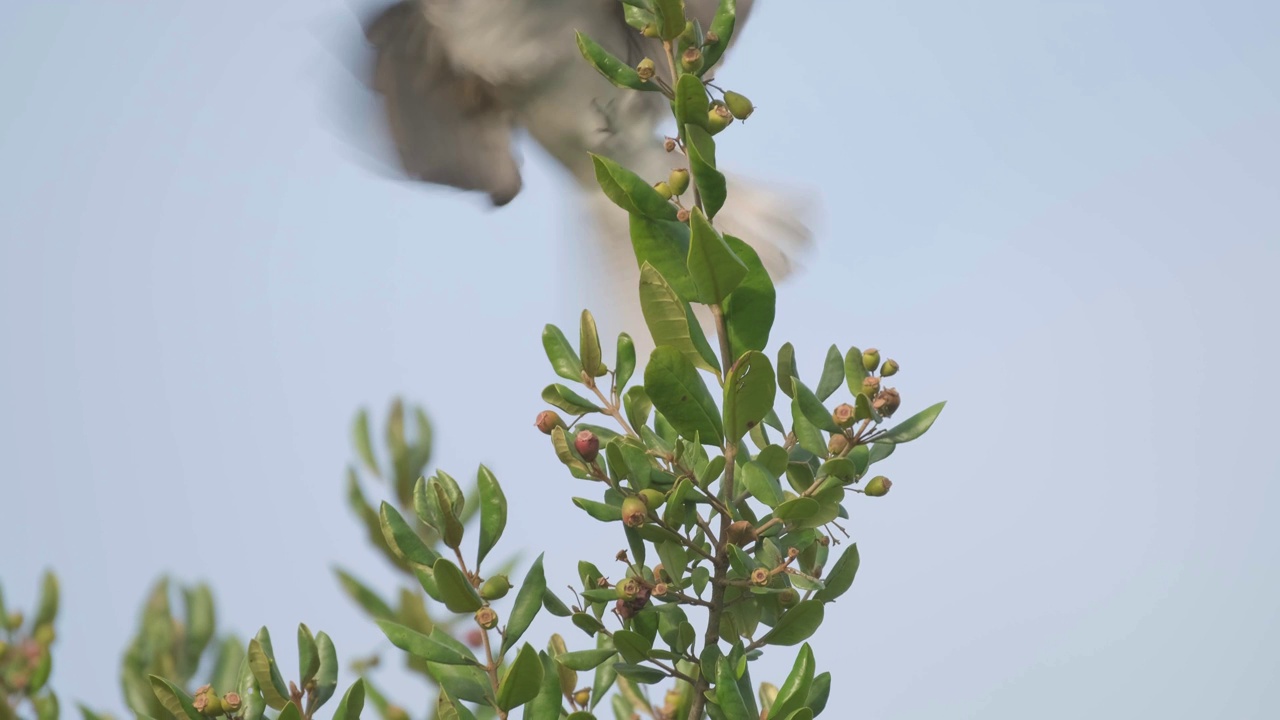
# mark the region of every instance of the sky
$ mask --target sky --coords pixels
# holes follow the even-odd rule
[[[813,643],[819,667],[837,676],[828,716],[875,718],[1273,717],[1280,704],[1280,529],[1280,457],[1275,452],[1280,246],[1280,4],[1257,1],[791,3],[762,1],[719,78],[751,96],[760,110],[721,144],[720,165],[813,193],[817,244],[798,275],[782,286],[770,350],[793,341],[803,375],[816,377],[828,345],[874,347],[899,361],[904,416],[944,398],[949,404],[933,431],[883,464],[895,487],[887,498],[850,505],[862,570]],[[533,144],[523,143],[525,189],[510,206],[491,212],[484,198],[396,181],[359,160],[333,118],[346,71],[336,51],[356,30],[342,2],[192,3],[8,0],[0,5],[0,536],[0,578],[8,605],[32,605],[42,570],[53,567],[64,585],[54,682],[63,699],[121,713],[116,669],[147,588],[161,572],[214,585],[223,626],[247,636],[264,624],[286,639],[300,620],[332,634],[344,659],[387,645],[331,578],[335,562],[388,589],[393,580],[342,503],[351,417],[362,406],[380,418],[394,394],[424,405],[437,426],[435,465],[468,479],[482,461],[496,472],[514,506],[506,543],[545,554],[553,587],[571,583],[578,558],[608,564],[621,543],[611,528],[567,516],[585,487],[565,474],[531,423],[552,374],[539,349],[544,322],[572,328],[585,298],[572,182]],[[425,688],[389,670],[378,677],[405,706],[422,704]],[[770,652],[754,677],[782,681],[791,654]],[[559,631],[583,643],[567,626],[540,621],[531,633]]]

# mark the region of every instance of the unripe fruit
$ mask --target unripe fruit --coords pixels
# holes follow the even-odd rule
[[[693,73],[697,73],[703,67],[703,59],[701,51],[696,47],[688,47],[681,56],[681,66],[686,72]]]
[[[491,608],[486,606],[477,611],[474,616],[476,623],[482,628],[486,630],[490,630],[497,626],[498,620],[498,614]]]
[[[851,405],[845,403],[840,405],[833,411],[832,416],[833,421],[841,428],[848,428],[854,424],[856,409]]]
[[[844,434],[834,434],[830,439],[828,446],[829,454],[833,456],[839,456],[846,452],[849,446],[849,440]]]
[[[482,598],[489,601],[500,599],[507,595],[512,586],[506,575],[497,575],[488,579],[481,587],[479,593]]]
[[[653,38],[658,38],[660,35],[660,31],[656,23],[649,23],[643,28],[641,32],[644,37]]]
[[[222,696],[222,705],[227,712],[234,714],[242,707],[242,699],[236,692],[228,692]]]
[[[748,98],[736,92],[729,91],[724,93],[724,100],[727,106],[735,118],[742,120],[746,119],[751,115],[755,108]]]
[[[629,578],[615,585],[615,591],[619,599],[626,601],[634,600],[642,591],[642,587],[636,579]]]
[[[224,714],[225,710],[223,706],[222,701],[213,691],[210,685],[205,685],[198,689],[192,700],[192,706],[198,713],[207,717],[215,717]]]
[[[535,425],[539,430],[545,434],[550,435],[556,427],[567,427],[562,419],[556,411],[547,410],[540,412],[535,421]]]
[[[742,547],[757,539],[758,534],[753,524],[746,520],[739,520],[731,524],[728,529],[727,538],[729,543]]]
[[[621,508],[622,521],[629,527],[638,528],[644,525],[647,519],[649,510],[644,500],[638,496],[631,496],[624,499]]]
[[[768,570],[764,568],[757,568],[752,571],[750,579],[753,585],[759,586],[763,586],[767,585],[770,579],[770,575]]]
[[[793,589],[789,588],[778,594],[779,604],[784,608],[788,608],[792,607],[798,603],[800,598],[799,593]]]
[[[662,506],[666,500],[666,495],[660,491],[650,488],[639,491],[639,495],[649,510],[655,510]]]
[[[881,357],[878,349],[872,348],[864,351],[862,357],[863,368],[868,372],[875,372],[879,366]]]
[[[890,377],[896,374],[900,368],[899,364],[894,359],[889,359],[884,362],[880,369],[881,375],[883,377]]]
[[[599,440],[597,436],[589,430],[582,430],[575,436],[575,448],[581,457],[588,463],[592,463],[597,457],[599,453]]]
[[[708,130],[711,135],[716,135],[730,125],[733,119],[733,115],[726,105],[722,102],[716,101],[709,110],[708,115]]]
[[[661,181],[654,184],[654,189],[665,199],[670,199],[674,193],[672,188],[667,181]]]
[[[586,688],[583,688],[576,691],[573,696],[574,702],[580,707],[586,707],[590,699],[590,689]]]
[[[869,481],[864,489],[864,493],[869,496],[876,497],[880,497],[886,495],[892,486],[892,482],[884,476],[876,476]]]
[[[889,388],[878,393],[872,404],[873,408],[883,416],[887,418],[892,416],[900,406],[901,400],[899,393],[895,388]]]
[[[656,73],[656,63],[651,59],[646,57],[636,66],[636,72],[642,80],[647,81],[653,78]]]
[[[683,194],[688,189],[690,182],[690,174],[688,170],[684,168],[674,168],[671,172],[667,181],[670,188],[673,193],[678,196]]]
[[[873,376],[868,376],[862,380],[862,394],[866,395],[869,398],[874,398],[878,393],[880,389],[880,378]]]

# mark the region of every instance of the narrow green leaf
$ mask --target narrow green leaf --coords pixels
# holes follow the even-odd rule
[[[594,318],[589,310],[583,309],[580,320],[580,353],[583,371],[591,377],[602,377],[608,370],[602,362],[602,354],[598,331]]]
[[[814,426],[828,432],[840,432],[840,427],[834,422],[831,412],[825,408],[817,396],[796,377],[792,382],[795,393],[795,398],[804,417]],[[823,451],[814,454],[825,456],[825,443],[823,443]]]
[[[873,464],[889,457],[897,447],[893,444],[879,444],[873,443],[869,452],[868,464]]]
[[[482,602],[476,590],[460,569],[450,560],[442,557],[438,559],[432,567],[434,580],[446,606],[452,613],[473,613],[481,608]]]
[[[708,132],[696,124],[686,124],[685,128],[686,146],[694,181],[702,199],[708,218],[714,218],[722,208],[727,198],[727,182],[725,177],[716,167],[714,140]],[[703,117],[703,125],[705,126],[707,115],[704,110]]]
[[[543,666],[537,652],[526,642],[522,647],[500,683],[497,696],[497,704],[503,711],[509,711],[534,699],[538,694],[543,678]]]
[[[777,477],[760,462],[756,460],[748,463],[743,467],[742,476],[746,488],[753,496],[772,509],[778,508],[783,500],[781,485]]]
[[[389,619],[394,618],[396,614],[385,601],[363,583],[342,569],[333,568],[341,585],[348,595],[370,615],[376,619],[381,618]]]
[[[539,652],[538,657],[543,669],[542,680],[537,696],[528,704],[524,712],[525,716],[531,718],[559,718],[562,713],[562,692],[555,663],[547,652]],[[436,720],[447,720],[445,717]]]
[[[689,224],[673,220],[667,221],[655,220],[633,213],[629,219],[629,229],[632,248],[639,268],[648,263],[668,282],[680,300],[689,301],[694,297],[696,292],[687,268],[687,258],[690,239]]]
[[[777,380],[780,390],[789,397],[795,398],[795,391],[792,380],[799,377],[795,359],[795,352],[792,343],[786,342],[778,350]]]
[[[663,681],[668,675],[663,671],[653,667],[624,663],[616,663],[612,666],[619,677],[641,684],[654,684]]]
[[[181,689],[167,680],[155,675],[148,675],[154,693],[162,706],[176,718],[186,718],[190,720],[204,720],[202,716],[194,709],[191,698]]]
[[[733,35],[736,23],[736,17],[737,5],[736,0],[720,0],[717,10],[712,22],[710,29],[719,39],[716,43],[709,44],[703,48],[704,69],[709,70],[719,62]]]
[[[430,549],[408,524],[400,513],[390,504],[384,501],[380,504],[379,517],[384,539],[389,547],[405,560],[429,568],[439,557],[438,553]]]
[[[506,652],[513,647],[530,625],[542,606],[543,598],[547,588],[543,567],[543,556],[541,553],[531,566],[523,581],[515,600],[508,621],[500,655],[505,656]]]
[[[759,424],[773,407],[776,392],[774,372],[767,356],[757,351],[750,351],[738,359],[729,372],[724,387],[724,402],[723,425],[728,439],[736,442],[748,431]]]
[[[193,588],[183,590],[187,630],[187,636],[185,646],[187,657],[194,663],[202,656],[214,633],[216,625],[215,606],[211,590],[207,585],[201,584]]]
[[[763,351],[766,347],[775,316],[776,293],[773,283],[754,249],[736,237],[725,235],[723,240],[748,269],[746,277],[724,302],[727,331],[732,355],[737,357],[749,350]]]
[[[644,374],[644,385],[646,393],[657,409],[683,437],[691,439],[696,435],[703,444],[722,445],[724,440],[724,432],[719,411],[702,378],[687,356],[673,346],[659,346],[653,352]]]
[[[845,381],[845,371],[844,360],[837,346],[833,344],[828,350],[825,360],[823,370],[816,391],[816,395],[819,400],[824,401]]]
[[[795,660],[791,672],[780,689],[767,716],[767,720],[789,720],[791,714],[803,707],[812,685],[815,672],[815,660],[811,647],[806,643],[802,647]]]
[[[869,374],[863,365],[862,356],[862,350],[856,347],[852,347],[846,352],[844,365],[847,385],[851,395],[858,396],[862,391],[862,382]]]
[[[335,647],[331,638],[323,631],[316,634],[315,638],[319,663],[315,678],[315,697],[316,707],[320,707],[331,698],[336,690],[339,665]]]
[[[575,497],[571,499],[574,504],[593,518],[602,522],[616,522],[621,521],[621,509],[618,507],[583,498]]]
[[[300,674],[299,687],[305,687],[316,675],[319,669],[320,659],[316,639],[308,627],[304,624],[299,624],[297,635]]]
[[[826,602],[832,602],[842,595],[851,587],[860,564],[860,558],[856,542],[851,547],[841,554],[825,579],[825,588],[813,596],[815,600]]]
[[[250,640],[247,656],[250,668],[259,686],[260,691],[267,705],[273,709],[281,710],[288,701],[287,690],[282,681],[277,682],[279,672],[273,657],[266,651],[258,637]]]
[[[674,40],[684,32],[686,25],[686,20],[684,10],[684,0],[653,0],[653,7],[660,23],[659,31],[662,39],[668,41]]]
[[[352,433],[353,439],[357,452],[365,466],[375,477],[381,477],[381,471],[373,450],[367,412],[362,409],[358,413],[353,424]]]
[[[637,174],[627,169],[610,159],[596,154],[591,154],[594,165],[596,178],[606,196],[618,206],[630,213],[643,215],[656,220],[675,221],[677,209],[651,185]]]
[[[765,644],[785,646],[793,646],[806,640],[813,635],[821,624],[824,616],[824,603],[817,600],[804,600],[783,614],[773,628],[759,640]]]
[[[613,636],[613,643],[618,652],[625,662],[636,664],[644,662],[652,649],[652,643],[636,632],[625,630],[617,630]]]
[[[600,407],[577,394],[562,384],[553,384],[547,386],[542,392],[542,400],[557,408],[574,415],[579,415],[591,412],[597,412],[602,411]]]
[[[379,619],[376,623],[392,644],[414,656],[431,662],[449,665],[477,665],[475,658],[459,652],[454,648],[439,642],[426,635],[394,622]]]
[[[799,387],[795,387],[796,396],[792,401],[792,414],[793,428],[797,441],[801,448],[819,457],[825,457],[827,450],[827,443],[818,427],[810,421],[802,406],[801,395]]]
[[[789,521],[804,520],[819,512],[820,507],[817,501],[808,497],[797,497],[779,504],[774,510],[774,517]]]
[[[294,703],[290,701],[285,706],[275,720],[302,720],[302,715],[300,710]]]
[[[830,672],[823,672],[815,677],[813,684],[810,690],[809,696],[805,704],[813,711],[815,717],[824,710],[829,696],[831,684],[831,676]]]
[[[578,48],[585,59],[603,76],[616,86],[640,91],[659,91],[660,87],[656,83],[641,79],[637,71],[609,52],[581,32],[577,32],[576,36]]]
[[[553,324],[547,324],[544,328],[542,335],[542,344],[554,371],[558,376],[571,381],[578,382],[582,381],[582,363],[577,354],[561,330]]]
[[[47,571],[43,574],[41,589],[37,605],[37,609],[32,621],[33,628],[52,623],[57,616],[59,605],[59,584],[56,576],[51,571]]]
[[[929,407],[897,425],[884,435],[875,438],[876,443],[891,445],[906,443],[920,437],[930,428],[945,406],[945,401]]]
[[[690,216],[691,239],[687,264],[697,292],[696,300],[701,303],[711,305],[719,303],[741,284],[748,272],[746,265],[732,252],[723,238],[711,225],[707,217],[699,208],[695,207]]]
[[[676,349],[695,366],[719,374],[719,367],[702,331],[688,304],[681,299],[658,271],[647,263],[641,269],[640,292],[641,307],[647,324],[656,346],[668,346]]]
[[[508,507],[506,498],[496,478],[488,468],[481,464],[478,472],[477,485],[480,502],[481,527],[477,555],[477,567],[483,561],[502,536],[507,522]]]
[[[610,648],[577,651],[560,654],[555,658],[555,662],[576,671],[590,671],[611,658],[615,655],[615,650]]]
[[[620,393],[627,384],[635,371],[637,357],[634,342],[630,335],[624,332],[618,336],[616,355],[615,385]]]
[[[356,680],[347,690],[332,716],[332,720],[359,720],[364,705],[365,695],[365,687],[363,678]]]
[[[723,660],[717,664],[715,695],[717,703],[721,712],[726,720],[758,720],[758,716],[753,718],[741,693],[731,663]]]
[[[674,113],[678,127],[684,127],[691,124],[705,131],[708,124],[709,100],[704,83],[695,75],[686,73],[681,75],[676,83],[674,103]]]

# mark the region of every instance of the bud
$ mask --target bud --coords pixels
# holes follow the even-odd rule
[[[587,463],[592,463],[597,457],[599,453],[599,440],[597,436],[589,430],[582,430],[575,436],[575,449]]]
[[[880,369],[881,375],[883,377],[890,377],[896,374],[900,368],[899,364],[894,359],[889,359],[884,362]]]
[[[769,571],[764,568],[757,568],[752,571],[750,579],[753,585],[759,586],[763,586],[767,585],[771,577]]]
[[[660,181],[655,183],[653,187],[663,198],[669,200],[675,194],[672,188],[667,181]]]
[[[718,43],[720,39],[717,33],[713,31],[707,31],[704,36],[704,46],[714,45],[714,44]]]
[[[711,135],[716,135],[731,124],[733,117],[732,113],[723,102],[716,101],[709,110],[708,115],[708,129]]]
[[[684,70],[689,73],[697,73],[703,67],[703,60],[701,51],[696,47],[688,47],[681,56],[681,65]]]
[[[886,495],[892,486],[892,482],[884,476],[876,476],[869,481],[864,489],[864,493],[869,496],[876,497],[880,497]]]
[[[639,491],[639,495],[649,510],[655,510],[662,506],[666,499],[666,495],[660,491],[650,488]]]
[[[736,92],[729,91],[724,93],[724,101],[735,118],[742,120],[746,119],[751,115],[755,108],[748,98]]]
[[[638,528],[644,525],[648,517],[649,510],[644,500],[638,496],[631,496],[624,499],[621,508],[622,519],[625,525],[632,528]]]
[[[731,524],[728,529],[727,538],[728,542],[738,546],[742,547],[757,539],[758,535],[754,525],[750,522],[746,520],[739,520]]]
[[[833,456],[839,456],[844,454],[849,448],[849,439],[843,434],[834,434],[830,439],[828,446],[829,454]]]
[[[888,388],[877,394],[875,399],[872,404],[873,408],[883,416],[887,418],[892,416],[896,411],[900,405],[901,399],[898,391],[894,388]]]
[[[241,708],[242,704],[241,696],[234,692],[228,692],[222,696],[222,705],[227,712],[234,714]]]
[[[686,209],[680,208],[677,213],[677,221],[683,223],[689,222],[690,212]]]
[[[482,628],[486,630],[490,630],[497,626],[498,620],[498,614],[491,608],[486,606],[475,612],[474,618],[477,624]]]
[[[664,150],[669,153],[674,152],[676,148],[676,141],[672,138],[667,137],[664,141]]]
[[[652,595],[658,597],[663,597],[668,594],[669,588],[667,584],[659,581],[653,588]]]
[[[656,67],[655,62],[650,58],[646,57],[636,66],[636,71],[642,81],[648,81],[654,77],[656,73]]]
[[[587,688],[583,688],[576,691],[573,696],[574,703],[580,707],[586,707],[590,699],[590,689]]]
[[[778,598],[779,602],[784,609],[787,609],[792,607],[798,603],[800,599],[799,593],[795,590],[791,588],[787,588],[783,592],[779,593]]]
[[[614,586],[617,595],[620,600],[630,601],[635,599],[642,593],[642,587],[636,579],[632,578],[628,578]]]
[[[873,376],[868,376],[862,380],[862,389],[861,394],[865,395],[869,398],[873,398],[878,394],[880,387],[880,378]]]
[[[855,421],[855,416],[856,410],[852,405],[845,403],[840,405],[833,411],[832,416],[833,421],[841,428],[849,428]]]
[[[489,601],[500,599],[507,595],[512,586],[506,575],[497,575],[488,579],[481,587],[479,593],[482,598]]]
[[[674,168],[671,172],[667,181],[673,193],[678,196],[683,194],[688,189],[690,182],[690,174],[688,170],[684,168]]]
[[[864,350],[862,357],[863,368],[868,372],[875,372],[880,363],[880,353],[876,348]]]
[[[656,23],[649,23],[642,29],[641,33],[644,37],[653,38],[658,38],[660,35],[660,31]]]
[[[793,546],[788,548],[787,553],[788,559],[794,559],[799,556],[800,552],[798,548]]]
[[[535,421],[535,425],[539,430],[545,434],[550,435],[556,427],[567,427],[559,414],[551,410],[546,410],[538,414]]]

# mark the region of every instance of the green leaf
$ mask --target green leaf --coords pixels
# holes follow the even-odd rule
[[[365,466],[375,477],[381,477],[381,472],[373,451],[369,426],[367,411],[360,410],[357,415],[352,428],[353,441],[356,447],[357,452]]]
[[[189,720],[204,720],[202,716],[194,709],[191,698],[181,689],[166,679],[153,675],[148,675],[154,693],[161,705],[175,717],[180,719],[185,717]]]
[[[616,366],[615,384],[619,392],[624,388],[631,378],[635,370],[637,357],[634,343],[630,335],[624,332],[618,336],[616,355]]]
[[[818,513],[820,509],[818,502],[812,498],[806,497],[797,497],[779,504],[774,510],[774,517],[789,521],[804,520]]]
[[[816,395],[819,400],[824,401],[845,381],[845,368],[843,358],[837,346],[833,344],[828,350],[819,383],[816,390]]]
[[[320,659],[316,640],[309,628],[304,624],[300,624],[297,633],[300,672],[299,687],[305,687],[315,676],[319,669]]]
[[[275,720],[302,720],[302,715],[300,710],[294,703],[290,701],[285,706]]]
[[[603,363],[598,331],[594,318],[589,310],[583,309],[580,320],[580,349],[583,371],[591,377],[602,377],[608,370]]]
[[[428,671],[443,691],[460,700],[490,705],[494,700],[493,689],[489,679],[482,668],[471,666],[446,665],[437,663],[428,663]]]
[[[560,654],[555,658],[555,662],[576,671],[589,671],[604,663],[615,655],[615,650],[611,648],[603,648],[577,651]]]
[[[737,5],[736,0],[720,0],[717,10],[709,30],[718,36],[718,42],[704,46],[703,51],[704,68],[709,70],[715,66],[721,58],[733,35],[736,22],[736,15]]]
[[[602,75],[616,86],[635,90],[648,91],[659,91],[660,87],[656,83],[641,79],[637,71],[607,51],[598,44],[580,32],[576,33],[578,48],[585,59]]]
[[[459,652],[454,648],[437,641],[426,635],[394,622],[379,619],[376,623],[393,645],[416,657],[436,663],[451,665],[474,665],[478,662],[473,658]]]
[[[652,648],[652,643],[636,632],[625,630],[617,630],[613,636],[613,644],[625,662],[638,664],[645,661]]]
[[[944,401],[929,407],[897,425],[885,434],[875,438],[876,443],[881,443],[893,445],[909,442],[922,436],[931,426],[944,408],[946,402]]]
[[[703,444],[720,445],[724,443],[724,433],[719,410],[702,378],[687,356],[673,346],[659,346],[652,353],[644,374],[644,385],[646,393],[657,409],[683,437],[691,439],[697,436]]]
[[[758,715],[753,718],[741,693],[731,663],[726,660],[721,660],[717,665],[715,689],[716,700],[720,710],[726,720],[758,720]]]
[[[832,602],[846,592],[851,586],[855,578],[861,559],[855,542],[849,549],[842,553],[831,570],[826,576],[824,589],[813,596],[815,600],[826,602]]]
[[[640,684],[652,684],[660,682],[667,677],[666,673],[656,668],[626,663],[615,663],[613,667],[618,676]]]
[[[773,628],[757,641],[765,644],[785,646],[793,646],[806,640],[813,635],[821,624],[824,616],[824,603],[817,600],[804,600],[783,614]]]
[[[496,478],[488,468],[481,464],[478,472],[477,483],[480,500],[480,511],[481,523],[479,543],[477,554],[477,567],[483,561],[502,536],[507,522],[507,500]]]
[[[709,100],[704,84],[695,74],[681,74],[676,84],[674,102],[674,113],[678,127],[692,125],[705,130],[708,124]]]
[[[526,642],[522,647],[500,683],[497,696],[497,704],[502,710],[507,711],[533,700],[538,694],[543,678],[543,666],[537,652]]]
[[[561,330],[553,324],[547,324],[544,328],[542,336],[542,344],[554,371],[558,376],[571,381],[578,382],[582,381],[582,363],[577,354]]]
[[[647,263],[641,268],[640,293],[641,308],[656,347],[668,346],[674,348],[684,355],[692,365],[718,374],[720,368],[700,326],[688,304],[681,299],[658,271]]]
[[[817,396],[796,377],[793,381],[793,387],[796,393],[795,400],[804,416],[814,427],[833,433],[841,431],[840,427],[834,422],[831,412],[825,408]],[[825,455],[825,443],[822,443],[823,447],[821,451],[814,454]]]
[[[863,365],[862,356],[862,350],[856,347],[851,347],[845,354],[845,373],[848,389],[853,396],[859,395],[862,391],[862,382],[869,374]]]
[[[783,502],[782,490],[778,478],[758,460],[747,463],[743,468],[742,477],[747,490],[756,498],[769,507],[775,509]]]
[[[379,517],[384,539],[389,547],[405,560],[426,567],[431,567],[439,555],[429,548],[392,505],[384,501],[380,504]]]
[[[562,692],[555,664],[550,655],[545,652],[539,652],[539,660],[543,669],[542,680],[538,694],[528,705],[524,712],[525,716],[531,718],[559,718],[562,713]],[[448,720],[442,717],[436,720]]]
[[[831,683],[831,676],[830,672],[823,672],[815,677],[814,681],[805,704],[813,711],[815,717],[824,710],[829,696]]]
[[[336,689],[339,665],[335,648],[332,639],[323,631],[316,634],[315,640],[319,659],[319,665],[315,677],[315,697],[316,707],[319,707],[332,697]]]
[[[790,719],[792,713],[803,707],[813,682],[815,671],[815,660],[811,647],[806,643],[802,647],[794,662],[792,670],[782,687],[780,688],[767,716],[768,720]]]
[[[506,652],[517,642],[530,625],[542,606],[543,598],[547,588],[543,567],[543,557],[541,553],[530,567],[516,596],[508,621],[500,655],[505,656]]]
[[[46,571],[43,576],[41,589],[36,611],[32,623],[33,628],[52,623],[57,616],[59,605],[59,586],[57,578],[51,571]]]
[[[441,481],[434,479],[428,485],[428,493],[434,491],[439,517],[443,522],[442,527],[437,528],[440,534],[441,541],[448,547],[456,550],[460,545],[463,538],[464,529],[457,512],[460,508],[461,502],[456,502],[449,497],[449,492]],[[438,473],[440,478],[449,478],[443,473]]]
[[[610,505],[590,500],[583,498],[575,497],[571,499],[574,504],[593,518],[602,522],[616,522],[621,521],[621,511],[620,507]]]
[[[215,631],[216,622],[214,602],[211,590],[207,585],[201,584],[191,589],[184,589],[183,593],[187,623],[186,654],[194,663],[199,659],[207,647]]]
[[[777,380],[780,390],[789,397],[795,398],[795,391],[792,380],[799,377],[795,359],[794,346],[788,341],[778,349],[778,365]]]
[[[633,213],[629,219],[629,228],[632,247],[639,268],[647,263],[653,266],[670,285],[680,299],[686,301],[694,297],[696,291],[687,268],[687,259],[690,240],[690,229],[686,223],[673,220],[669,221],[655,220]]]
[[[453,613],[472,613],[480,609],[483,603],[476,590],[468,580],[462,571],[452,561],[442,557],[436,561],[432,568],[435,582],[445,605]]]
[[[359,720],[364,705],[365,695],[364,679],[356,680],[347,690],[332,716],[332,720]]]
[[[749,350],[763,351],[767,345],[775,315],[776,293],[773,283],[754,249],[738,238],[726,234],[724,238],[729,247],[748,269],[748,273],[742,282],[725,301],[725,319],[732,356],[737,357]]]
[[[774,372],[767,356],[757,351],[750,351],[738,359],[729,372],[724,387],[724,402],[723,425],[728,438],[735,442],[752,428],[759,424],[773,407],[776,392]]]
[[[660,22],[660,36],[663,40],[670,41],[680,36],[685,31],[686,21],[684,10],[684,0],[653,0],[653,8]]]
[[[818,427],[810,421],[802,406],[801,394],[798,381],[794,381],[796,396],[792,401],[792,411],[793,431],[800,447],[817,456],[824,457],[827,453],[827,443]]]
[[[727,198],[727,184],[725,176],[717,169],[716,165],[714,141],[709,133],[697,124],[686,124],[685,128],[686,148],[694,181],[709,217],[713,219],[722,208]],[[705,126],[707,115],[704,109],[702,124]]]
[[[262,720],[265,710],[265,704],[260,686],[254,673],[247,651],[238,674],[239,679],[236,688],[243,701],[240,716],[245,720]]]
[[[249,642],[248,654],[249,666],[259,684],[261,692],[269,707],[280,710],[288,700],[288,689],[280,671],[274,653],[269,633],[265,625],[259,631],[256,637]]]
[[[373,591],[356,578],[340,568],[333,568],[341,585],[348,595],[370,615],[376,619],[381,618],[390,619],[397,615],[386,602]]]
[[[701,209],[695,207],[690,216],[691,237],[687,265],[697,291],[696,301],[709,305],[718,304],[740,285],[747,275],[747,267],[732,251],[719,233],[713,228]]]
[[[877,444],[873,443],[869,452],[868,464],[873,464],[889,457],[897,447],[893,444]]]
[[[557,408],[574,415],[579,415],[591,412],[600,412],[601,408],[577,394],[562,384],[553,384],[547,386],[542,392],[542,400]]]
[[[677,209],[651,185],[637,174],[623,167],[612,160],[600,155],[591,154],[594,165],[596,178],[606,196],[618,206],[630,213],[642,215],[657,220],[676,221]]]

